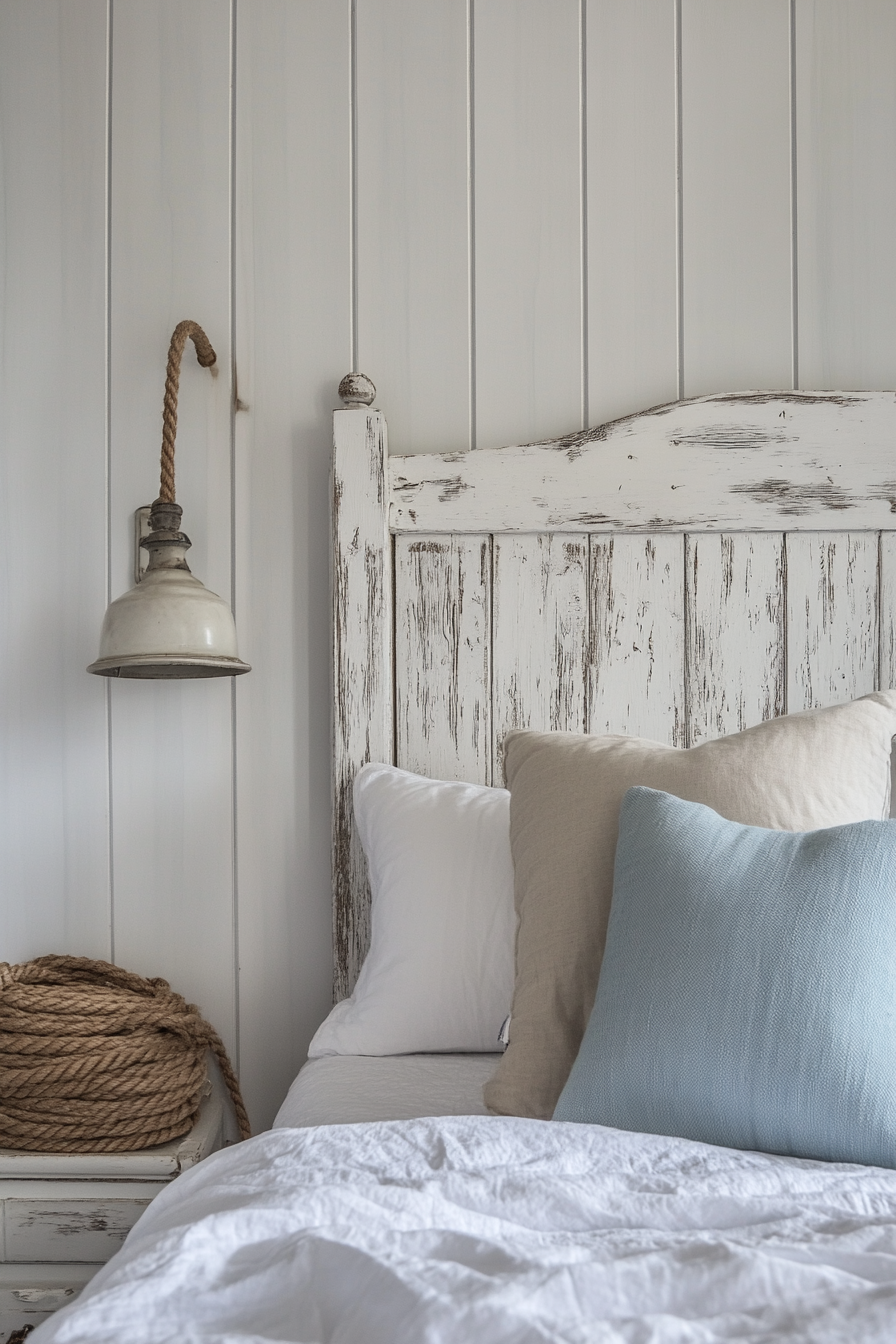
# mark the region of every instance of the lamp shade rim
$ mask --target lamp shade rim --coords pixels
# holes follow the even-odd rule
[[[166,668],[194,669],[192,676],[204,676],[239,675],[251,671],[251,666],[237,657],[210,656],[177,654],[167,655],[162,653],[126,655],[99,658],[86,668],[89,673],[111,677],[119,676],[123,677],[164,679]],[[172,671],[172,675],[175,679],[179,674]]]

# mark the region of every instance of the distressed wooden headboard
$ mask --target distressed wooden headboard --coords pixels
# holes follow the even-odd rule
[[[684,746],[790,711],[848,699],[896,681],[896,393],[748,392],[675,402],[547,443],[442,455],[388,456],[384,415],[369,408],[373,385],[356,375],[339,387],[347,406],[334,414],[333,542],[335,709],[334,800],[335,994],[350,993],[368,942],[369,910],[365,863],[351,821],[351,784],[359,765],[377,758],[434,777],[501,784],[501,741],[511,726],[636,734]]]

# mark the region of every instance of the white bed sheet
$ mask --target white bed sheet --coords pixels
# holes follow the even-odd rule
[[[481,1091],[498,1064],[499,1054],[431,1054],[376,1057],[366,1056],[328,1056],[309,1060],[301,1069],[275,1119],[274,1127],[297,1127],[333,1123],[349,1123],[446,1115],[486,1115]]]
[[[80,1300],[40,1326],[33,1344],[163,1344],[258,1344],[273,1340],[307,1344],[610,1344],[705,1344],[720,1341],[892,1344],[896,1328],[896,1172],[778,1158],[590,1126],[493,1117],[450,1117],[389,1123],[278,1129],[211,1157],[167,1187],[152,1203],[116,1257],[95,1276]]]

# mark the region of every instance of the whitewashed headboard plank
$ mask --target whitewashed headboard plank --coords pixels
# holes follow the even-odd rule
[[[493,713],[495,741],[493,780],[499,785],[503,778],[502,746],[505,733],[515,726],[554,731],[585,731],[586,665],[589,641],[588,580],[588,537],[563,534],[495,536],[493,546]]]
[[[334,723],[333,803],[334,991],[338,999],[350,992],[369,942],[369,900],[358,895],[367,891],[366,861],[353,823],[352,782],[360,763],[393,759],[393,622],[392,545],[387,526],[386,422],[380,413],[347,409],[334,412],[334,466],[332,491]]]
[[[896,687],[896,532],[883,532],[880,537],[879,550],[879,649],[880,653],[878,683],[881,688]]]
[[[590,559],[591,583],[591,653],[588,670],[588,731],[596,733],[623,733],[684,746],[686,736],[684,618],[684,537],[680,534],[652,535],[591,536]]]
[[[879,684],[879,595],[880,539],[878,533],[798,533],[787,537],[788,657],[788,709],[792,711],[831,704],[870,692]]]
[[[403,768],[443,779],[491,783],[491,537],[465,535],[458,537],[399,537],[395,538],[396,682],[396,763]]]
[[[674,403],[546,444],[449,454],[391,458],[391,528],[398,532],[714,531],[830,530],[833,523],[853,530],[892,527],[896,503],[896,393],[748,392]]]
[[[784,622],[784,545],[781,533],[687,535],[686,544],[686,573],[688,745],[737,731],[785,711]]]

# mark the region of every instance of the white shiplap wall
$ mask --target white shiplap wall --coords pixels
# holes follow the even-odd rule
[[[555,436],[677,395],[752,386],[896,386],[896,7],[886,0],[279,0],[4,0],[0,7],[0,845],[0,957],[15,961],[56,949],[108,957],[170,979],[212,1017],[237,1056],[256,1126],[268,1123],[330,998],[327,476],[335,382],[354,363],[379,383],[393,449],[429,451]],[[165,351],[171,328],[185,315],[203,322],[219,353],[218,379],[184,363],[177,481],[197,574],[235,602],[243,654],[255,669],[239,682],[111,685],[87,676],[106,600],[129,585],[131,511],[155,495]]]

